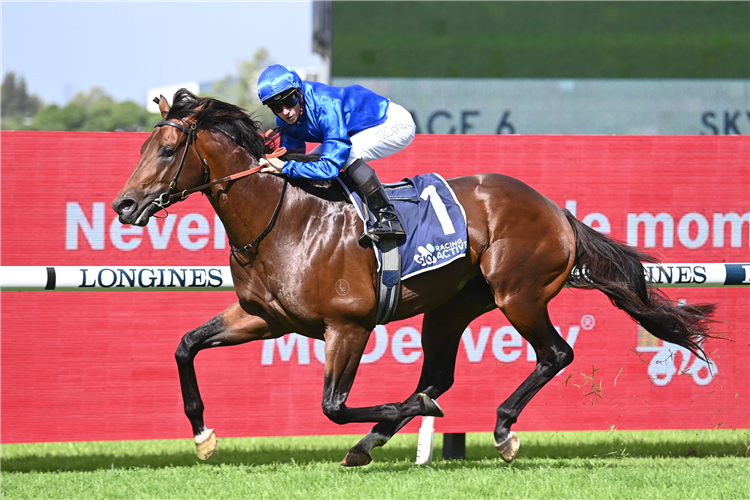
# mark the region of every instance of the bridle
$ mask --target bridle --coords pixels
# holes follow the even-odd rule
[[[172,180],[169,185],[168,190],[162,193],[151,203],[164,210],[172,204],[187,199],[189,195],[203,190],[214,185],[227,182],[251,175],[262,170],[263,166],[259,165],[250,169],[236,173],[215,181],[207,182],[209,178],[209,164],[197,148],[197,123],[192,123],[189,128],[183,124],[167,120],[162,120],[153,127],[170,126],[177,128],[187,135],[187,141],[178,167]],[[175,192],[178,178],[184,165],[187,153],[192,144],[203,165],[203,184],[180,192]],[[270,221],[266,227],[253,242],[238,249],[232,245],[232,251],[236,253],[250,250],[266,236],[273,226],[279,214],[288,182],[285,177],[279,201]],[[286,148],[280,147],[271,153],[264,158],[276,158],[286,153]]]
[[[187,135],[187,141],[178,167],[172,180],[169,185],[168,190],[160,194],[153,202],[162,211],[175,202],[185,200],[189,195],[203,190],[214,185],[226,182],[244,177],[260,171],[263,167],[259,165],[250,169],[240,172],[212,182],[207,182],[209,178],[209,166],[206,160],[201,154],[197,146],[197,123],[192,123],[188,129],[184,124],[166,120],[162,120],[156,124],[154,128],[165,126],[171,126],[177,128]],[[204,166],[203,179],[204,184],[183,191],[178,193],[174,191],[176,187],[178,178],[184,165],[187,153],[192,143],[197,154]],[[280,148],[265,157],[267,158],[274,158],[282,155],[287,152],[285,148]]]

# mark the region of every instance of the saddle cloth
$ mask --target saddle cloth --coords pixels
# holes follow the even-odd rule
[[[401,256],[401,278],[405,279],[430,270],[442,267],[457,259],[465,256],[468,246],[468,235],[465,211],[456,198],[451,188],[442,176],[433,172],[406,179],[396,183],[383,185],[395,208],[406,234],[398,242],[399,252]],[[354,205],[365,226],[376,219],[369,211],[364,210],[362,198],[347,175],[343,175],[338,178]],[[381,258],[379,244],[373,243],[380,266]],[[366,221],[364,213],[369,216]]]

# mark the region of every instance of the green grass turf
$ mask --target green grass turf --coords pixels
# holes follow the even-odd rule
[[[338,436],[220,439],[217,453],[206,463],[196,460],[191,440],[29,444],[2,445],[2,498],[66,499],[91,498],[302,498],[307,499],[414,498],[605,499],[748,499],[750,490],[750,430],[715,430],[711,431],[641,431],[520,433],[521,445],[518,458],[510,465],[498,459],[489,433],[467,435],[465,460],[442,461],[442,437],[436,434],[435,458],[430,465],[414,466],[417,435],[397,435],[386,447],[373,450],[374,462],[363,468],[343,468],[338,464],[358,436]]]

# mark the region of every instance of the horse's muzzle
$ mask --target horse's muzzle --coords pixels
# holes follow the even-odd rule
[[[123,224],[128,224],[138,226],[146,226],[151,216],[160,209],[148,199],[144,200],[139,204],[134,198],[128,197],[123,197],[115,200],[112,204],[112,208],[118,215],[119,222]]]

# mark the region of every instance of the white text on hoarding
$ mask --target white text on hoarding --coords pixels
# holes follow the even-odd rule
[[[535,362],[536,358],[534,350],[512,326],[504,326],[497,328],[489,326],[484,326],[477,329],[467,328],[462,335],[462,343],[467,359],[471,363],[482,362],[489,347],[494,359],[503,363],[510,363],[520,360]],[[373,331],[374,340],[372,348],[362,356],[361,363],[366,364],[378,361],[390,350],[391,356],[400,364],[410,364],[419,360],[422,355],[420,331],[410,326],[401,327],[390,336],[386,326],[378,325]],[[281,338],[264,340],[261,358],[261,365],[273,365],[276,359],[285,362],[292,362],[296,350],[296,363],[300,365],[309,365],[313,357],[321,364],[325,363],[325,349],[323,341],[314,340],[311,350],[310,339],[296,334],[291,334]],[[573,325],[568,328],[565,340],[573,348],[582,327]],[[556,330],[562,335],[561,327],[555,326]]]
[[[66,208],[66,250],[104,250],[109,244],[121,251],[130,251],[142,248],[161,250],[175,249],[175,243],[186,250],[197,251],[207,249],[222,250],[228,247],[225,229],[217,215],[207,217],[199,213],[171,214],[162,220],[152,219],[146,227],[123,225],[114,216],[107,225],[105,203],[93,202],[89,212],[76,202],[68,202]],[[633,212],[627,214],[626,240],[629,245],[645,248],[674,248],[677,242],[687,249],[697,249],[709,246],[716,248],[740,248],[750,246],[750,212],[742,213],[732,212],[707,215],[696,212],[688,212],[678,218],[669,213]],[[586,224],[603,234],[612,234],[610,219],[603,213],[593,212],[578,217]],[[577,200],[567,200],[564,205],[576,216]]]
[[[82,246],[78,236],[83,235],[91,250],[105,250],[107,239],[116,248],[123,251],[132,251],[149,242],[154,250],[169,250],[173,235],[177,235],[177,242],[184,249],[194,251],[210,248],[221,251],[228,246],[224,227],[217,215],[213,215],[213,227],[206,216],[196,213],[190,213],[179,216],[171,213],[164,220],[152,219],[145,228],[136,226],[122,225],[115,216],[109,225],[108,235],[105,226],[105,204],[98,202],[92,203],[89,219],[79,203],[69,201],[66,208],[66,250],[79,250]]]

